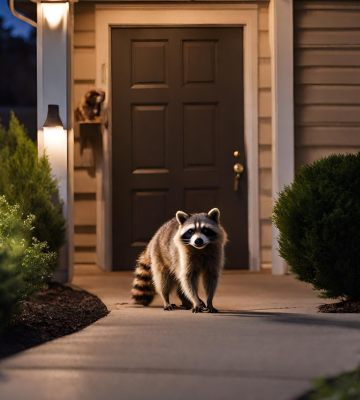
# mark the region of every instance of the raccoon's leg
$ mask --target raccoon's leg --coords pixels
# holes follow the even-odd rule
[[[213,299],[217,286],[219,275],[217,271],[212,271],[206,270],[203,275],[203,279],[205,291],[207,296],[207,311],[211,313],[215,313],[219,311],[215,308],[214,308],[212,303]]]
[[[181,306],[182,307],[186,309],[192,309],[192,303],[189,299],[184,293],[181,287],[181,285],[179,285],[177,289],[177,292],[178,296],[182,303]],[[201,306],[204,308],[206,308],[206,306],[204,302],[199,298]]]
[[[198,295],[198,291],[199,273],[198,271],[190,271],[181,277],[181,284],[184,294],[191,300],[192,304],[192,312],[194,313],[201,312],[205,310],[205,305]]]
[[[164,310],[168,311],[173,310],[176,306],[170,303],[170,295],[171,291],[174,287],[175,283],[174,279],[168,269],[163,268],[154,265],[153,272],[153,278],[155,285],[156,289],[161,296],[163,300],[164,306]]]
[[[180,285],[178,285],[177,290],[177,294],[182,303],[181,306],[183,308],[187,309],[191,309],[192,307],[192,303],[185,295]]]
[[[170,303],[170,294],[175,285],[175,281],[173,276],[167,271],[164,271],[162,275],[162,290],[161,294],[164,302],[164,310],[168,311],[176,309],[176,305]]]

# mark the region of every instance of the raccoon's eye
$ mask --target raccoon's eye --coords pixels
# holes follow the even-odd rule
[[[217,234],[212,230],[208,228],[204,227],[201,230],[201,232],[205,235],[209,237],[214,236]]]
[[[181,235],[183,236],[181,236],[183,240],[187,241],[190,240],[192,235],[193,235],[194,231],[194,229],[189,229],[183,234]]]

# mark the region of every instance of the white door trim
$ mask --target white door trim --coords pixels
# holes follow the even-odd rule
[[[258,174],[258,29],[258,16],[257,5],[239,4],[180,4],[125,5],[115,4],[96,5],[96,82],[97,86],[104,89],[107,95],[107,99],[111,99],[110,65],[111,67],[110,35],[111,27],[118,26],[184,26],[188,25],[205,26],[222,26],[231,25],[244,27],[244,113],[245,147],[247,155],[248,179],[248,214],[249,269],[253,271],[260,271],[259,203]],[[104,146],[106,150],[104,156],[105,165],[103,185],[104,192],[102,198],[107,199],[106,203],[100,202],[98,225],[98,242],[101,253],[98,257],[98,264],[107,270],[112,270],[111,261],[112,250],[111,243],[111,185],[111,122],[111,104],[107,103],[109,111],[109,129],[104,135]]]
[[[271,0],[269,11],[269,26],[271,53],[272,79],[271,85],[272,87],[272,192],[273,204],[276,200],[279,192],[293,181],[295,172],[294,167],[294,94],[293,87],[294,83],[293,52],[293,0]],[[285,262],[280,256],[278,250],[278,238],[279,232],[273,224],[272,231],[272,273],[278,276],[287,272],[287,266]]]

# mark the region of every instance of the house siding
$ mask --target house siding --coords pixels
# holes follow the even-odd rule
[[[295,113],[295,163],[297,169],[302,165],[333,153],[358,152],[360,147],[360,3],[356,1],[312,1],[295,1],[294,17]]]
[[[91,154],[89,154],[89,149],[81,149],[81,145],[79,131],[79,126],[75,126],[74,164],[75,168],[74,175],[74,215],[75,235],[74,239],[75,253],[74,258],[76,263],[96,263],[96,179]],[[75,21],[74,26],[74,65],[74,102],[75,108],[79,103],[81,98],[87,91],[95,86],[95,8],[94,4],[79,3],[75,5],[74,16]]]
[[[268,4],[259,4],[258,20],[259,38],[259,61],[258,65],[259,71],[259,119],[258,123],[259,129],[259,185],[260,207],[260,236],[261,258],[261,264],[263,268],[271,268],[272,239],[271,220],[270,221],[272,206],[272,178],[271,174],[272,170],[271,122],[271,65],[269,39],[269,23]]]
[[[271,267],[271,224],[270,220],[271,212],[271,104],[271,80],[268,14],[268,3],[261,0],[258,4],[258,20],[259,38],[258,49],[259,59],[258,63],[259,79],[258,97],[259,103],[259,173],[260,205],[260,229],[261,261],[262,267]],[[91,174],[91,168],[87,168],[86,155],[80,153],[80,139],[77,133],[75,147],[75,263],[92,263],[96,261],[96,185],[95,178]],[[85,92],[95,85],[95,7],[93,3],[80,3],[75,3],[74,58],[74,104],[77,105]]]

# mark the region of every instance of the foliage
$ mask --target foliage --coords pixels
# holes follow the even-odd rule
[[[355,300],[360,298],[360,154],[333,155],[301,168],[293,183],[281,192],[274,208],[273,220],[280,232],[279,243],[280,254],[288,263],[299,279],[313,284],[315,288],[321,291],[323,296],[334,298],[341,297]]]
[[[50,278],[51,266],[54,262],[55,254],[47,251],[47,244],[32,237],[33,225],[34,216],[29,216],[24,219],[21,211],[19,205],[10,205],[6,200],[4,196],[0,196],[0,325],[7,321],[16,309],[20,302],[28,297],[37,290],[41,289]]]
[[[356,370],[342,374],[334,378],[330,379],[326,379],[322,378],[315,380],[314,385],[315,386],[314,390],[302,397],[298,400],[356,400],[360,399],[360,368],[356,369]]]
[[[46,156],[38,158],[36,146],[27,136],[24,128],[17,119],[14,114],[11,114],[8,131],[0,124],[0,194],[4,195],[10,204],[19,204],[24,215],[34,214],[34,236],[41,242],[47,242],[50,251],[58,251],[65,239],[65,223],[62,214],[62,205],[57,201],[58,195],[56,182],[51,178],[51,170]]]
[[[16,255],[12,254],[7,250],[1,248],[0,251],[0,332],[3,325],[8,321],[15,310],[21,298],[20,294],[22,286],[22,280],[19,268],[17,268],[16,259],[17,259]]]

